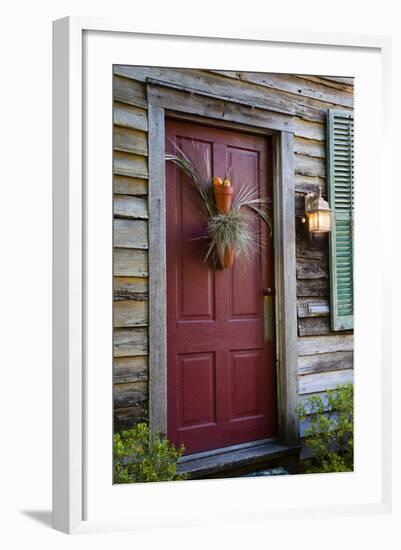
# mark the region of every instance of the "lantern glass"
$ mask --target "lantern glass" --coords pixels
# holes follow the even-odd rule
[[[308,213],[309,231],[313,233],[323,233],[331,231],[331,214],[330,210],[317,210],[312,212]]]

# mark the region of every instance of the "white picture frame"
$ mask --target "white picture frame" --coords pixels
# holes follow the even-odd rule
[[[390,351],[386,341],[390,320],[385,314],[380,296],[385,282],[384,273],[389,261],[389,244],[380,247],[380,238],[384,236],[385,208],[383,197],[388,201],[391,194],[385,123],[388,119],[391,45],[389,38],[324,33],[277,31],[266,29],[203,31],[186,36],[172,27],[168,36],[138,24],[79,17],[70,17],[54,22],[53,55],[54,138],[53,143],[53,281],[53,524],[56,529],[69,533],[105,530],[138,529],[152,525],[183,526],[211,521],[266,521],[270,518],[307,518],[324,513],[332,516],[389,512],[391,477],[389,435],[383,427],[390,424],[390,394]],[[355,258],[356,264],[356,466],[353,474],[314,476],[283,476],[279,479],[251,479],[112,486],[111,457],[111,357],[108,353],[112,300],[107,290],[111,280],[112,194],[105,186],[101,198],[94,198],[90,182],[111,183],[111,124],[106,137],[111,114],[107,107],[111,92],[112,63],[165,65],[169,58],[175,67],[183,45],[191,46],[191,63],[208,66],[212,54],[215,64],[225,57],[224,47],[233,52],[225,68],[232,69],[239,63],[263,67],[263,49],[275,54],[266,64],[265,72],[280,72],[280,68],[294,66],[299,72],[318,74],[325,65],[327,75],[337,68],[345,76],[356,76],[356,123],[356,172],[366,183],[366,192],[357,194],[356,233],[362,238]],[[370,267],[374,281],[369,309],[362,298],[367,286],[362,274],[368,260],[367,239],[379,249],[377,265]],[[373,166],[369,158],[371,151],[364,135],[366,124],[364,116],[370,100],[371,124],[380,141],[378,162]],[[357,451],[369,448],[368,435],[360,422],[362,417],[371,421],[371,433],[380,444],[367,462]],[[369,229],[369,211],[376,209],[376,227]],[[209,495],[225,512],[220,514],[214,505],[208,506]],[[295,48],[302,52],[301,60],[290,60]],[[145,42],[142,50],[129,45],[133,40]],[[270,494],[261,498],[260,492],[267,482]],[[99,364],[99,378],[93,379],[93,366]],[[306,488],[309,494],[302,499],[295,497]],[[364,377],[357,368],[362,363],[364,367]],[[370,310],[371,322],[365,320]],[[238,505],[238,492],[243,502]]]

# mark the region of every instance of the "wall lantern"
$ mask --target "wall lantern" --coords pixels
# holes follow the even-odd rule
[[[331,221],[332,211],[329,206],[327,201],[322,198],[320,187],[318,193],[308,193],[305,197],[305,212],[307,217],[309,230],[312,233],[325,233],[331,231]],[[303,218],[303,222],[305,223],[307,219]]]

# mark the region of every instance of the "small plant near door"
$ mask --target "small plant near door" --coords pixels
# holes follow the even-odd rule
[[[207,225],[207,234],[204,238],[208,239],[208,245],[204,261],[210,260],[214,268],[228,268],[232,266],[235,257],[248,259],[256,253],[259,243],[258,236],[251,227],[251,213],[255,214],[267,224],[271,236],[272,228],[271,219],[266,210],[266,199],[260,198],[254,190],[244,184],[234,193],[234,185],[230,178],[231,168],[224,178],[216,175],[213,179],[209,173],[205,178],[194,161],[175,145],[176,154],[166,154],[166,160],[172,162],[182,170],[196,189],[200,198],[201,210]],[[207,158],[204,165],[208,166]]]
[[[312,458],[306,462],[305,473],[324,473],[353,471],[353,383],[343,385],[339,385],[334,389],[326,391],[326,396],[313,396],[298,406],[298,414],[301,421],[307,421],[309,425],[304,434],[306,446],[312,451]]]
[[[149,482],[182,480],[186,477],[177,473],[177,462],[184,452],[184,447],[176,449],[167,439],[155,434],[151,434],[147,423],[142,423],[129,430],[125,430],[114,434],[113,447],[114,463],[113,482],[119,484],[141,482]]]

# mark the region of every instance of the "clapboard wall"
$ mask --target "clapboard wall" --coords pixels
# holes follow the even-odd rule
[[[304,212],[304,194],[320,186],[326,196],[326,116],[328,108],[353,109],[353,87],[351,79],[342,78],[197,70],[115,66],[113,82],[114,110],[114,389],[115,429],[127,427],[147,418],[148,386],[148,221],[147,195],[148,185],[148,125],[146,91],[146,80],[150,78],[224,97],[233,97],[264,108],[269,107],[294,116],[295,134],[295,155],[296,229],[299,393],[302,399],[352,379],[353,357],[353,332],[331,332],[329,314],[329,285],[328,236],[311,237],[301,219]],[[324,306],[321,313],[310,314],[309,304],[319,304]]]

